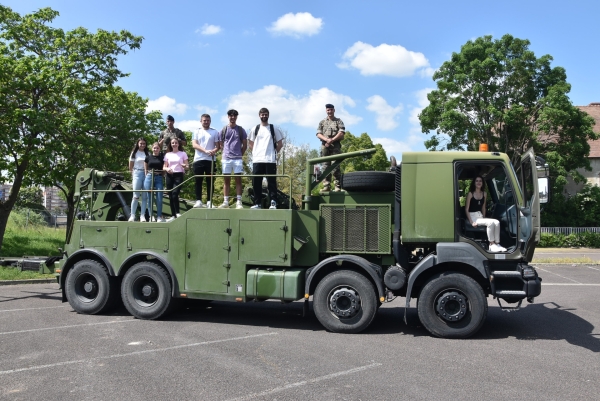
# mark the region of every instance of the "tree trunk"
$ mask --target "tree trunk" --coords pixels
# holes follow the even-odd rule
[[[0,251],[2,247],[5,232],[10,214],[15,203],[18,198],[18,195],[23,182],[24,172],[27,170],[28,160],[23,160],[21,164],[17,165],[17,170],[15,174],[14,179],[13,185],[8,198],[5,202],[0,202]],[[20,256],[18,255],[9,255],[12,256]]]

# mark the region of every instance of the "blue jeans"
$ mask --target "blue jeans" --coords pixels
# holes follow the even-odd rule
[[[132,173],[132,183],[134,191],[144,189],[144,170],[136,170],[134,169]],[[136,214],[138,204],[140,196],[140,192],[134,192],[132,201],[131,206],[131,214],[134,215]],[[141,209],[141,213],[144,214],[145,212],[147,201],[147,193],[141,193],[142,198]]]
[[[163,179],[162,175],[158,174],[154,174],[154,184],[151,188],[152,174],[148,173],[145,178],[144,184],[144,188],[148,190],[152,189],[155,190],[163,190],[164,188]],[[157,211],[157,217],[162,217],[163,197],[163,192],[154,192],[154,198]],[[150,209],[150,203],[148,200],[148,209]],[[149,210],[149,214],[152,215],[152,210]]]

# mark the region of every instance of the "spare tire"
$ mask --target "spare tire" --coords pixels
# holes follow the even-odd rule
[[[356,172],[350,172],[342,175],[342,181],[341,186],[343,190],[350,191],[363,192],[367,191],[384,192],[395,191],[395,173],[376,171],[358,171]]]

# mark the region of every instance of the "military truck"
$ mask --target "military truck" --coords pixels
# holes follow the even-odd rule
[[[495,297],[503,310],[517,310],[525,299],[530,303],[541,293],[541,279],[530,263],[540,236],[540,186],[547,188],[547,179],[538,177],[535,155],[530,150],[515,169],[506,154],[494,152],[405,152],[399,164],[393,158],[388,172],[365,171],[343,174],[341,191],[315,194],[318,182],[348,157],[367,157],[374,149],[307,160],[306,188],[298,208],[290,201],[277,210],[183,208],[183,215],[168,223],[125,221],[131,195],[130,186],[116,173],[87,169],[79,173],[76,180],[79,210],[85,210],[85,219],[72,222],[62,258],[53,265],[63,296],[79,314],[100,314],[120,301],[133,316],[142,319],[160,319],[181,299],[240,302],[275,300],[286,302],[304,300],[304,311],[308,313],[311,296],[315,316],[328,331],[353,334],[365,330],[374,319],[379,306],[398,297],[405,297],[404,320],[414,298],[420,323],[435,337],[464,338],[474,335],[484,324],[488,309],[487,297]],[[501,244],[507,252],[490,252],[485,229],[465,224],[464,187],[479,174],[488,187],[488,215],[501,221]],[[320,177],[313,175],[313,167],[326,161],[333,161]]]

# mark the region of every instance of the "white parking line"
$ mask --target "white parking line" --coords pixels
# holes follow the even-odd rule
[[[91,326],[109,324],[120,323],[124,323],[135,322],[139,320],[130,319],[128,320],[120,320],[104,322],[92,323],[72,325],[41,328],[16,331],[6,332],[0,332],[0,335],[4,335],[24,333],[50,330],[70,328],[79,327]]]
[[[543,271],[557,276],[574,282],[574,283],[583,284],[579,282],[570,278],[566,277],[563,276],[553,272],[551,272],[547,270],[537,267],[536,268],[537,270],[541,270]]]
[[[578,283],[543,283],[542,281],[542,286],[600,286],[600,284],[596,284],[590,283],[592,284]]]
[[[30,310],[37,310],[48,309],[59,308],[63,308],[68,307],[65,305],[60,306],[44,307],[30,308],[14,309],[4,310],[0,310],[0,313],[3,312],[25,311]]]
[[[589,266],[585,266],[587,267],[594,270],[599,271],[600,271],[600,269]]]
[[[229,401],[241,401],[250,400],[255,398],[269,395],[287,390],[293,388],[295,388],[309,384],[316,383],[322,381],[333,379],[337,377],[354,373],[373,368],[382,365],[381,363],[372,363],[372,364],[359,367],[344,371],[339,372],[303,381],[293,383],[278,387],[258,393],[255,393],[240,397],[228,400]]]
[[[33,366],[25,368],[13,369],[4,371],[0,371],[0,375],[4,375],[26,371],[38,370],[48,368],[77,364],[86,363],[101,360],[105,360],[150,353],[174,350],[204,345],[208,345],[226,342],[241,340],[260,337],[273,335],[277,335],[277,332],[266,333],[233,338],[216,340],[181,345],[163,348],[137,351],[127,353],[96,357],[86,359],[67,361],[44,365]]]

